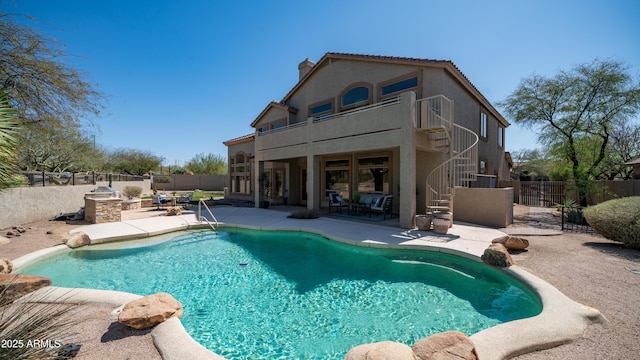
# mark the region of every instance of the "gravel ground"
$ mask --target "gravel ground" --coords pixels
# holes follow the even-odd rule
[[[640,359],[640,343],[638,339],[640,332],[640,307],[638,303],[640,299],[640,251],[625,248],[619,243],[610,241],[598,235],[593,235],[574,233],[565,233],[557,236],[525,236],[531,242],[528,251],[512,256],[516,264],[553,285],[570,298],[578,302],[598,309],[608,320],[607,324],[589,326],[583,338],[572,343],[549,349],[519,356],[514,359],[520,360],[549,359],[599,359]],[[517,206],[514,212],[515,223],[513,227],[522,226],[528,219],[528,208]]]
[[[640,333],[640,251],[628,249],[619,244],[595,235],[572,233],[550,236],[523,236],[531,242],[528,251],[513,255],[516,264],[553,285],[573,300],[600,310],[609,321],[605,324],[588,326],[583,338],[572,343],[549,349],[518,356],[517,360],[552,359],[640,359],[640,343],[637,338]],[[84,306],[79,316],[84,320],[77,330],[79,336],[67,341],[83,343],[77,359],[160,359],[148,331],[134,331],[110,321],[108,316],[112,309],[94,306]],[[13,259],[36,250],[62,243],[68,231],[82,223],[71,223],[43,221],[24,225],[28,230],[21,237],[12,239],[9,244],[0,245],[0,257]],[[534,225],[535,229],[554,229],[558,227],[552,216],[530,216],[529,207],[514,206],[514,224],[509,229]],[[158,215],[158,213],[144,212],[123,213],[123,219]]]

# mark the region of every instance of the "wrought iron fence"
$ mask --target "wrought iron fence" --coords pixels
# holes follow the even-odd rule
[[[123,174],[115,174],[94,172],[84,173],[62,172],[63,173],[51,172],[21,172],[21,174],[25,176],[27,186],[68,186],[92,184],[93,185],[100,181],[140,181],[145,180],[143,176]]]
[[[586,220],[583,215],[583,207],[577,206],[562,206],[561,226],[563,231],[571,231],[587,233],[591,233],[595,232],[591,227]]]
[[[548,207],[563,203],[565,199],[565,184],[561,181],[522,181],[520,184],[520,189],[519,202],[521,205],[541,207]]]

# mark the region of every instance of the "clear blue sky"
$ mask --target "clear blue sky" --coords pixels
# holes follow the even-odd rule
[[[165,165],[181,165],[198,153],[227,154],[223,141],[253,132],[249,125],[271,100],[280,100],[298,80],[297,64],[307,57],[317,62],[326,51],[452,60],[482,93],[494,104],[508,96],[523,78],[533,74],[548,75],[597,58],[620,60],[630,65],[633,76],[640,74],[640,0],[593,0],[573,1],[551,0],[522,1],[516,0],[429,0],[275,1],[61,0],[0,0],[0,11],[35,17],[38,29],[63,43],[72,56],[67,61],[90,74],[98,89],[109,96],[95,140],[108,148],[130,147],[150,151],[165,158]],[[536,147],[535,135],[514,124],[507,129],[506,149],[510,151]]]

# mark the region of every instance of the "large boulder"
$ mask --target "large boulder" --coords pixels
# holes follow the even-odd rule
[[[0,294],[2,294],[2,301],[12,301],[34,291],[47,286],[50,286],[52,282],[50,279],[44,277],[19,274],[8,274],[2,273],[0,276]]]
[[[473,343],[467,335],[461,332],[455,331],[446,331],[448,332],[439,333],[419,340],[413,345],[412,349],[418,359],[423,360],[477,360],[478,356]]]
[[[71,248],[75,248],[87,245],[89,245],[91,242],[90,238],[86,233],[82,232],[78,232],[73,234],[72,234],[68,240],[66,241],[66,245]]]
[[[0,273],[7,274],[11,273],[13,268],[13,264],[12,264],[11,260],[4,258],[0,258]]]
[[[504,245],[499,243],[495,243],[490,245],[487,249],[485,249],[484,253],[481,257],[484,263],[495,266],[500,267],[507,267],[513,265],[514,263],[510,255]]]
[[[496,239],[492,240],[492,243],[499,243],[505,246],[509,250],[522,250],[526,249],[529,245],[529,241],[526,239],[507,235]]]
[[[344,359],[348,360],[416,360],[417,359],[412,349],[408,346],[404,344],[390,341],[385,341],[360,345],[353,348],[347,353]]]
[[[118,321],[123,324],[135,329],[146,329],[154,326],[172,317],[176,317],[181,318],[183,314],[182,304],[174,298],[168,293],[161,292],[155,294],[146,296],[128,303],[126,303],[118,315]]]

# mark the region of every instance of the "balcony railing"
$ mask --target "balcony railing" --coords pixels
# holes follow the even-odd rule
[[[367,111],[374,110],[388,106],[400,103],[400,98],[398,95],[397,97],[393,97],[374,104],[368,105],[345,111],[333,114],[327,114],[318,116],[313,118],[313,123],[327,121],[342,117],[351,115],[355,113],[359,113]]]
[[[285,126],[258,132],[258,136],[261,136],[269,134],[288,130],[289,129],[305,126],[307,125],[307,124],[306,120],[305,122],[301,122],[295,123]]]

